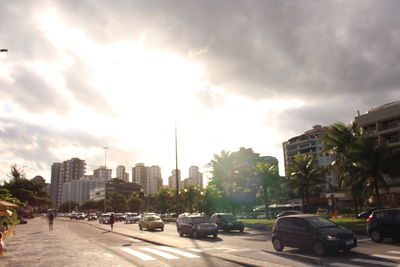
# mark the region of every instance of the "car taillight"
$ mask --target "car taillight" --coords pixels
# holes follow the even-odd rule
[[[368,224],[370,221],[371,223],[372,215],[370,215],[367,220]]]

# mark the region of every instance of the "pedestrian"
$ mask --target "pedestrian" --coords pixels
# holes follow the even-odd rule
[[[113,229],[113,225],[115,221],[115,218],[113,212],[110,217],[110,218],[111,232]]]
[[[54,215],[51,211],[48,215],[49,231],[53,230],[53,227]]]
[[[3,256],[5,249],[5,245],[3,239],[3,234],[4,233],[0,232],[0,256]]]
[[[8,227],[7,222],[3,222],[2,226],[0,228],[0,232],[4,233],[4,232],[8,231]]]

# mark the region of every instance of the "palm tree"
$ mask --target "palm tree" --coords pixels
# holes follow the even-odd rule
[[[200,189],[198,186],[191,184],[189,185],[188,185],[183,189],[181,194],[183,199],[183,201],[186,205],[187,204],[189,212],[192,213],[193,213],[195,207],[197,208],[199,205],[198,201],[199,199],[200,193]]]
[[[265,208],[266,216],[267,219],[269,216],[269,199],[271,194],[269,192],[277,191],[277,187],[280,187],[280,178],[277,165],[268,163],[261,163],[261,162],[257,164],[257,168],[259,172],[261,175],[261,184],[263,191],[263,196]],[[280,191],[279,188],[278,191]]]
[[[313,156],[304,154],[300,155],[295,155],[292,163],[289,167],[288,180],[288,184],[291,188],[297,192],[301,199],[303,204],[302,208],[304,213],[308,210],[309,200],[311,191],[316,188],[321,186],[322,180],[324,176],[325,170],[317,165],[317,163]]]
[[[398,172],[400,164],[398,156],[393,155],[390,149],[384,144],[379,145],[375,137],[371,136],[361,136],[354,144],[352,152],[355,159],[357,159],[355,164],[359,171],[369,183],[367,184],[374,193],[377,207],[381,208],[380,194],[379,189],[383,187],[388,191],[388,186],[384,176]]]

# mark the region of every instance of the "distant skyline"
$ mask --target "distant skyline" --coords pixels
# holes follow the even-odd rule
[[[104,164],[104,147],[108,147],[107,154],[107,167],[115,168],[120,164],[130,168],[139,162],[161,166],[164,184],[175,164],[174,124],[178,126],[179,169],[186,171],[192,165],[199,166],[201,172],[206,173],[205,165],[223,150],[236,151],[241,147],[252,148],[257,154],[278,157],[281,175],[284,171],[282,143],[290,138],[301,134],[318,124],[326,126],[339,121],[350,123],[359,112],[363,114],[372,108],[400,99],[399,51],[400,39],[400,1],[309,1],[179,0],[158,1],[146,0],[97,1],[93,0],[69,1],[38,0],[34,1],[7,1],[0,10],[0,47],[9,51],[0,53],[0,180],[6,179],[13,163],[23,168],[29,178],[40,175],[50,182],[51,164],[75,157],[87,160],[89,172]]]

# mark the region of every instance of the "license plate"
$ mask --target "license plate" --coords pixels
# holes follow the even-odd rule
[[[353,245],[354,244],[354,240],[347,240],[346,243],[346,245]]]

